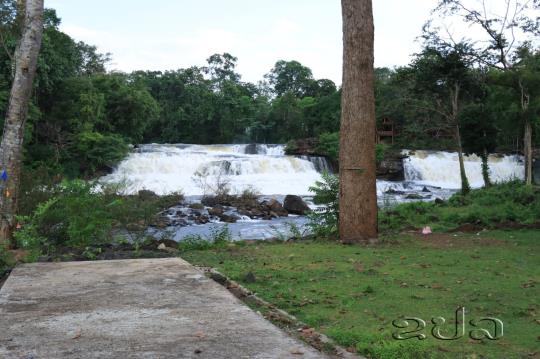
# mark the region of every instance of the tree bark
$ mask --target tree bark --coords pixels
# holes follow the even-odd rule
[[[450,92],[452,105],[452,112],[451,119],[454,125],[455,131],[455,137],[458,155],[459,165],[460,169],[461,185],[461,190],[462,194],[466,194],[470,192],[470,186],[466,174],[464,162],[463,150],[460,131],[459,120],[459,98],[461,90],[461,86],[457,82],[454,86],[454,90]]]
[[[374,89],[374,32],[372,0],[342,0],[343,32],[343,40],[344,46],[343,61],[342,108],[340,136],[340,206],[339,229],[341,242],[351,243],[375,240],[378,234],[377,213],[375,143],[375,112]]]
[[[482,162],[482,172],[484,183],[484,187],[486,188],[491,187],[492,184],[490,179],[489,172],[489,164],[488,159],[489,161],[489,156],[488,152],[484,147],[484,150],[481,156]]]
[[[526,120],[524,127],[524,145],[525,167],[525,182],[528,186],[532,184],[533,175],[532,156],[533,158],[532,147],[532,125],[530,120]]]
[[[43,0],[25,0],[25,7],[24,26],[21,39],[15,54],[15,74],[11,90],[0,149],[0,163],[2,174],[0,196],[0,244],[9,244],[12,232],[15,225],[15,217],[18,207],[18,199],[22,158],[22,149],[24,134],[24,129],[27,116],[29,103],[32,91],[32,86],[37,66],[37,60],[41,44],[43,28]]]
[[[470,192],[470,186],[467,178],[465,169],[463,151],[462,147],[460,131],[459,124],[456,123],[455,128],[455,132],[457,147],[459,163],[460,170],[461,184],[461,190],[462,194],[466,194]]]

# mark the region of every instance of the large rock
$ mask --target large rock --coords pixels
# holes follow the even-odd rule
[[[262,203],[270,210],[268,211],[275,214],[278,216],[283,217],[287,217],[288,215],[288,211],[284,208],[280,202],[274,199],[271,199]]]
[[[386,159],[377,164],[377,171],[376,169],[377,178],[392,181],[400,181],[404,180],[404,173],[403,162],[402,158],[393,158],[389,159]]]
[[[209,216],[210,215],[215,216],[219,216],[223,214],[224,212],[224,208],[220,205],[215,205],[217,206],[208,209]]]
[[[308,205],[303,201],[301,197],[294,195],[287,195],[285,198],[283,207],[290,213],[294,214],[303,215],[304,215],[311,210],[310,209]]]

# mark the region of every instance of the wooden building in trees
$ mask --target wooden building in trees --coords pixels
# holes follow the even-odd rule
[[[380,143],[388,141],[392,144],[394,144],[394,138],[396,134],[395,129],[394,122],[390,119],[386,117],[382,119],[381,124],[377,127],[376,136],[376,143]]]

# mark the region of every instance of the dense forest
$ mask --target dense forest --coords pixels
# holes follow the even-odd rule
[[[111,55],[99,53],[94,46],[77,41],[59,30],[60,19],[54,10],[46,9],[43,42],[39,60],[35,88],[25,135],[25,163],[28,170],[69,177],[90,176],[115,164],[128,153],[130,144],[154,142],[161,143],[283,143],[302,138],[318,138],[320,152],[334,157],[337,153],[341,95],[339,87],[332,80],[315,78],[309,68],[296,61],[279,60],[258,84],[243,82],[236,68],[237,58],[227,53],[210,55],[205,66],[165,71],[107,72],[106,67]],[[464,152],[520,152],[523,147],[523,126],[515,125],[526,120],[533,122],[533,133],[538,133],[540,123],[540,52],[531,46],[521,46],[514,60],[516,71],[511,72],[479,65],[466,44],[444,44],[436,35],[425,30],[423,48],[408,66],[393,69],[377,68],[375,74],[375,88],[378,122],[387,117],[395,122],[398,133],[396,147],[455,150],[455,120],[460,124]],[[21,30],[15,1],[3,1],[0,10],[0,108],[3,119],[11,85],[14,51]],[[522,96],[519,85],[526,86],[530,100],[526,109],[519,106]],[[458,102],[460,112],[452,113],[451,105]],[[536,146],[540,136],[533,136]]]

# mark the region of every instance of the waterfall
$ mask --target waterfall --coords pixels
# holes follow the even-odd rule
[[[284,155],[284,145],[188,145],[184,144],[166,145],[149,144],[141,146],[120,163],[113,173],[100,179],[103,184],[121,183],[125,194],[131,194],[143,189],[150,190],[158,194],[165,194],[180,191],[187,195],[202,195],[204,190],[197,179],[197,174],[203,174],[208,182],[212,182],[218,177],[230,183],[232,191],[238,193],[249,187],[265,195],[280,194],[310,195],[308,188],[321,178],[313,163],[305,159]]]
[[[333,173],[333,171],[332,167],[326,157],[320,156],[301,155],[297,157],[310,162],[314,165],[314,166],[317,171],[321,173],[325,172],[329,173]]]
[[[427,151],[404,151],[403,153],[409,157],[404,159],[404,168],[406,181],[435,186],[450,189],[457,189],[461,187],[461,183],[458,158],[458,153]],[[490,177],[493,183],[525,178],[524,177],[524,166],[522,157],[515,155],[489,155],[488,160]],[[481,158],[475,154],[464,157],[465,171],[470,184],[474,188],[478,188],[484,185],[481,166]]]
[[[204,179],[210,183],[218,178],[223,182],[228,182],[234,194],[250,187],[263,195],[281,195],[292,194],[310,196],[309,188],[317,181],[321,181],[321,172],[326,171],[331,172],[331,166],[324,157],[312,156],[286,156],[284,145],[268,144],[197,145],[183,144],[161,145],[157,144],[139,145],[125,160],[118,165],[114,172],[100,180],[102,184],[119,184],[124,193],[131,194],[143,189],[150,190],[158,194],[165,194],[181,191],[186,195],[202,195],[204,191],[198,174],[203,174]],[[427,151],[403,151],[409,157],[404,159],[405,182],[377,181],[377,192],[380,200],[392,195],[398,201],[406,200],[411,193],[419,193],[423,199],[446,198],[461,186],[457,153]],[[516,178],[523,179],[524,175],[523,159],[519,156],[511,156],[489,155],[490,176],[493,182],[507,181]],[[468,178],[472,187],[481,187],[483,183],[481,168],[481,160],[477,155],[465,156],[465,166]]]

